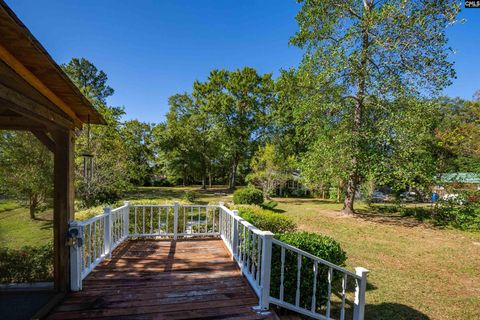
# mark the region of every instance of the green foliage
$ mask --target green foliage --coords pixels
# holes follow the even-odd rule
[[[188,201],[192,203],[198,198],[198,194],[196,192],[192,191],[186,191],[184,195],[184,198]]]
[[[240,216],[247,221],[253,225],[261,230],[269,231],[275,234],[285,233],[288,232],[292,232],[296,230],[296,223],[290,218],[284,215],[277,213],[257,207],[253,206],[239,206],[238,208]]]
[[[213,70],[205,82],[195,81],[192,94],[186,93],[177,94],[169,98],[170,109],[168,113],[166,122],[158,125],[153,129],[153,133],[158,156],[157,163],[172,180],[186,185],[192,182],[201,181],[202,187],[206,189],[207,179],[211,182],[213,177],[219,177],[232,188],[236,185],[238,172],[248,166],[250,158],[258,143],[255,138],[265,129],[267,116],[273,102],[273,81],[270,74],[260,76],[253,68],[246,68],[239,70],[232,71],[220,70]]]
[[[104,203],[112,203],[120,198],[120,195],[130,188],[130,181],[137,179],[135,168],[138,164],[138,159],[133,159],[132,152],[138,151],[134,144],[143,142],[145,136],[141,130],[137,130],[138,127],[142,128],[141,124],[133,121],[122,126],[120,121],[124,113],[123,108],[110,107],[105,104],[106,98],[112,95],[114,91],[107,84],[108,79],[105,73],[95,67],[92,63],[85,59],[78,59],[74,58],[68,64],[62,65],[63,69],[72,80],[90,100],[106,121],[108,125],[91,125],[90,140],[87,136],[89,130],[83,130],[76,141],[76,182],[76,192],[84,207],[90,207]],[[85,152],[93,154],[93,179],[85,179],[83,175],[83,159],[81,154]],[[132,138],[139,135],[141,138]]]
[[[404,184],[406,180],[412,183],[423,182],[428,177],[433,163],[428,144],[424,143],[424,133],[430,129],[428,110],[424,111],[416,103],[422,105],[421,96],[428,97],[438,94],[445,86],[449,85],[454,74],[453,64],[448,59],[449,50],[444,29],[455,21],[460,6],[453,0],[433,4],[422,1],[333,1],[300,1],[302,6],[296,17],[299,29],[291,39],[290,43],[305,50],[304,58],[298,70],[283,72],[279,81],[279,107],[283,112],[283,125],[292,119],[289,132],[295,139],[295,147],[305,151],[302,168],[308,182],[319,187],[328,183],[345,185],[347,192],[344,211],[352,214],[354,197],[359,185],[366,177],[383,175],[370,170],[377,170],[378,164],[386,164],[378,170],[387,172]],[[407,116],[407,121],[396,121]],[[418,164],[416,168],[411,169],[412,164]],[[415,135],[417,129],[421,134]]]
[[[157,168],[151,163],[154,163],[154,154],[155,150],[153,144],[152,125],[147,123],[141,122],[137,120],[131,120],[123,123],[120,128],[120,133],[125,146],[128,176],[131,183],[138,186],[151,184],[155,172]]]
[[[330,262],[343,267],[347,258],[346,254],[335,240],[329,237],[314,233],[302,232],[294,232],[275,235],[277,239]],[[285,256],[284,283],[284,300],[295,305],[295,296],[297,284],[297,254],[286,249]],[[302,258],[300,296],[300,307],[310,309],[311,305],[313,289],[313,261],[304,257]],[[318,266],[316,300],[317,311],[324,308],[327,300],[328,286],[327,280],[329,267],[319,264]],[[271,296],[278,298],[280,290],[281,258],[281,251],[279,246],[273,246],[272,255]],[[332,293],[341,288],[341,281],[342,273],[334,271],[332,279]]]
[[[292,156],[286,158],[277,150],[273,144],[268,143],[263,147],[259,148],[252,159],[251,164],[252,173],[247,176],[248,181],[262,188],[264,197],[268,199],[275,189],[292,178],[293,166],[294,161]]]
[[[260,205],[263,204],[264,200],[263,193],[259,190],[254,187],[248,186],[250,187],[240,189],[235,191],[233,195],[233,200],[234,204],[256,205]]]
[[[87,97],[94,102],[106,103],[106,99],[114,93],[113,89],[107,85],[108,78],[105,72],[97,69],[95,65],[85,58],[72,58],[68,63],[61,66],[62,68],[86,97]]]
[[[36,247],[30,246],[25,246],[20,249],[0,248],[0,283],[16,283],[42,281],[53,281],[53,263],[54,255],[52,242],[44,245]]]
[[[34,219],[35,215],[51,196],[53,191],[53,158],[51,152],[34,136],[28,132],[19,132],[3,131],[0,135],[0,183],[5,190],[4,191],[21,199],[25,199],[30,211],[30,217]]]
[[[455,200],[449,200],[447,201],[442,201],[437,207],[433,216],[435,222],[440,225],[447,225],[463,230],[480,231],[480,203],[472,203],[468,202],[464,204],[460,204]]]
[[[475,172],[480,173],[480,106],[479,95],[476,101],[468,101],[458,98],[450,98],[444,97],[438,100],[440,107],[437,114],[437,128],[435,129],[436,147],[436,151],[438,159],[439,172]]]

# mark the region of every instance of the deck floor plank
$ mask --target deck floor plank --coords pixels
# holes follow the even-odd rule
[[[164,241],[146,240],[127,241],[116,249],[111,259],[103,262],[92,271],[83,282],[83,291],[70,293],[62,303],[53,310],[48,319],[166,319],[262,319],[266,317],[252,311],[252,307],[258,304],[258,299],[236,265],[231,259],[221,240],[213,239],[199,240]]]

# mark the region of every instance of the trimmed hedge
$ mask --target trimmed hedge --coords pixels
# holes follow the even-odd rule
[[[54,257],[53,244],[49,243],[44,245],[36,247],[29,246],[25,246],[20,249],[0,248],[0,283],[16,283],[42,281],[49,281],[53,280],[53,265]]]
[[[244,207],[238,207],[239,213],[241,217],[255,226],[260,229],[266,231],[270,231],[275,234],[290,232],[296,231],[296,223],[290,218],[284,215],[267,210],[252,206],[246,206]]]
[[[255,205],[261,205],[264,201],[263,193],[261,190],[257,189],[254,187],[248,187],[246,188],[240,189],[235,191],[233,195],[233,200],[234,204]]]
[[[313,233],[303,232],[293,232],[284,234],[274,235],[277,239],[330,262],[339,266],[344,266],[347,258],[346,254],[335,240],[329,237]],[[297,262],[298,256],[294,251],[286,250],[285,255],[284,284],[284,301],[295,304],[297,281]],[[300,307],[310,309],[313,295],[313,280],[314,276],[313,265],[313,260],[303,257],[301,266]],[[318,311],[325,307],[328,296],[328,284],[327,280],[329,267],[318,263],[316,298],[316,309]],[[280,290],[281,262],[281,247],[274,244],[272,254],[271,296],[279,298]],[[341,287],[341,281],[343,273],[333,271],[332,278],[332,294],[339,291]]]

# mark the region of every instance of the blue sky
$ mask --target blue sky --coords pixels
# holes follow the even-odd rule
[[[280,68],[287,68],[298,65],[302,54],[299,49],[288,45],[288,39],[297,29],[294,17],[300,6],[293,0],[163,0],[112,1],[102,0],[59,0],[55,1],[41,0],[6,0],[8,4],[59,64],[67,62],[73,57],[85,57],[109,75],[109,84],[117,91],[107,102],[112,105],[125,107],[127,114],[126,119],[137,119],[150,122],[161,122],[168,109],[167,98],[176,93],[190,90],[194,80],[204,80],[210,71],[215,68],[235,69],[245,66],[255,67],[260,73],[272,72],[276,76]],[[464,9],[460,16],[468,21],[449,28],[450,45],[458,52],[452,57],[456,64],[457,78],[452,85],[444,91],[447,95],[468,98],[480,87],[480,40],[480,10]]]

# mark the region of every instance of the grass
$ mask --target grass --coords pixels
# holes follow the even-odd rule
[[[378,213],[367,214],[365,205],[359,206],[363,214],[356,217],[347,217],[339,213],[341,205],[323,201],[292,199],[276,199],[279,203],[277,208],[282,210],[296,221],[300,229],[329,235],[339,242],[348,255],[347,267],[351,269],[357,266],[362,266],[370,270],[366,314],[366,319],[478,319],[480,315],[480,234],[447,229],[440,229],[412,218],[398,216],[394,214],[384,215]]]
[[[288,198],[290,199],[275,199],[278,203],[275,211],[293,218],[302,230],[321,233],[332,237],[339,242],[348,255],[347,266],[351,270],[357,266],[362,266],[370,270],[366,314],[366,319],[480,319],[480,234],[436,227],[428,221],[424,221],[411,217],[404,217],[393,208],[383,205],[376,205],[372,209],[363,204],[357,206],[360,214],[354,217],[347,217],[340,214],[341,205],[333,202],[313,199]],[[29,220],[27,208],[14,208],[0,213],[0,245],[16,247],[26,244],[42,243],[52,238],[51,229],[51,210],[39,215],[40,220]],[[231,202],[232,197],[223,187],[217,187],[207,192],[201,190],[197,187],[173,188],[140,188],[124,197],[134,203],[170,203],[175,201],[186,202],[184,195],[186,191],[194,191],[198,193],[197,203],[206,203]],[[76,219],[84,219],[102,212],[102,206],[86,211],[76,212]]]
[[[28,208],[22,207],[12,201],[2,201],[0,204],[0,247],[20,248],[20,247],[28,245],[33,246],[46,243],[53,240],[53,227],[52,215],[53,213],[51,209],[41,213],[37,213],[37,219],[31,221]]]

